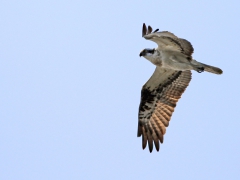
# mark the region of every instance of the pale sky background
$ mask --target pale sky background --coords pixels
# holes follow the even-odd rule
[[[147,179],[178,180],[192,179],[197,180],[213,180],[240,179],[240,111],[239,107],[240,97],[239,73],[240,67],[240,27],[239,23],[240,11],[240,1],[235,0],[221,1],[211,1],[207,0],[195,1],[178,0],[134,1],[125,0],[117,1],[76,0],[64,1],[51,0],[31,1],[2,0],[0,4],[0,82],[1,86],[0,95],[0,180],[86,180],[90,179],[119,180]],[[143,48],[153,48],[157,45],[141,37],[142,22],[162,30],[168,30],[192,43],[195,50],[193,56],[197,61],[223,68],[224,74],[219,76],[205,72],[200,74],[193,71],[192,81],[180,100],[171,121],[159,152],[149,153],[148,149],[141,150],[141,138],[137,138],[138,109],[142,85],[149,79],[156,67],[138,55]]]

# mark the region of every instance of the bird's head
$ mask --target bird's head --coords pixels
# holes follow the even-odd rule
[[[143,49],[140,53],[139,55],[140,57],[143,56],[143,57],[151,62],[156,65],[158,63],[159,59],[159,54],[157,50],[156,49],[152,49],[146,48],[147,49]]]
[[[155,51],[155,49],[151,49],[148,48],[144,49],[140,52],[139,56],[141,57],[142,56],[146,58],[146,57],[150,57],[153,56],[153,55]]]

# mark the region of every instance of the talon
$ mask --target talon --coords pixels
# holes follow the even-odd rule
[[[200,73],[204,71],[204,67],[201,67],[197,69],[197,72]]]

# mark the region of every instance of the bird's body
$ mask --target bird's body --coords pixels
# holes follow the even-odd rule
[[[153,49],[145,49],[140,52],[140,56],[142,56],[148,60],[156,66],[156,69],[151,77],[142,88],[139,110],[138,137],[142,135],[142,140],[143,150],[148,142],[150,152],[152,152],[153,141],[158,152],[159,148],[159,141],[163,144],[163,136],[166,132],[166,128],[168,125],[175,107],[182,94],[185,90],[191,80],[191,70],[194,70],[200,73],[201,72],[206,71],[217,74],[222,74],[222,70],[218,68],[201,63],[192,58],[193,48],[190,42],[184,39],[179,38],[172,33],[165,31],[159,33],[157,28],[152,34],[152,29],[149,25],[147,30],[145,23],[143,26],[142,34],[145,39],[155,41],[158,45],[158,47]]]
[[[155,65],[160,67],[168,69],[181,70],[192,70],[198,67],[194,67],[197,66],[190,63],[192,62],[188,60],[186,56],[187,55],[181,54],[183,53],[168,51],[164,51],[156,49],[152,55],[150,56],[143,56]]]

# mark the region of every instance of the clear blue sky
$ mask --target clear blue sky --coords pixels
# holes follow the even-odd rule
[[[0,180],[64,180],[97,179],[111,180],[176,179],[213,180],[240,179],[240,112],[239,108],[240,96],[239,74],[240,66],[240,37],[239,12],[240,2],[236,0],[220,1],[203,0],[199,1],[160,1],[140,1],[92,1],[46,1],[24,1],[2,0],[0,8],[0,81]],[[220,76],[208,73],[193,73],[192,81],[180,100],[167,130],[160,152],[149,153],[148,149],[143,151],[141,147],[141,138],[137,138],[137,118],[141,87],[148,79],[156,68],[138,54],[144,48],[155,48],[156,44],[141,38],[141,28],[143,22],[161,30],[168,30],[192,43],[195,50],[193,56],[198,61],[223,68],[224,73]]]

